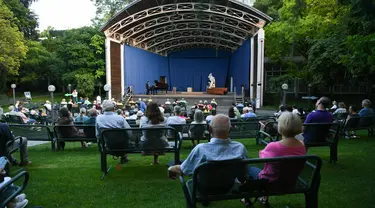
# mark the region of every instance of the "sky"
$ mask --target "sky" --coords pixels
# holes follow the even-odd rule
[[[39,25],[38,29],[41,31],[45,30],[49,26],[51,26],[58,30],[70,29],[77,28],[90,25],[92,20],[95,16],[96,9],[93,3],[89,0],[39,0],[31,5],[31,9],[38,15],[39,19]]]

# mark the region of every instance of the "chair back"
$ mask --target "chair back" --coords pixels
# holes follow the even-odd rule
[[[102,129],[101,132],[101,144],[104,151],[113,155],[121,156],[123,153],[122,151],[125,149],[131,149],[130,140],[131,139],[127,131],[123,129]]]
[[[348,116],[350,114],[346,113],[336,113],[338,114],[333,114],[334,119],[337,120],[345,120]]]
[[[27,137],[27,140],[32,141],[51,141],[53,137],[53,133],[51,131],[48,126],[42,125],[31,125],[13,124],[9,124],[9,127],[15,137]]]
[[[360,119],[362,118],[358,117],[351,117],[346,121],[345,125],[345,129],[355,129],[359,127],[360,125]]]
[[[9,121],[9,123],[19,124],[23,124],[25,123],[21,117],[17,115],[8,115]]]
[[[305,139],[306,144],[311,143],[315,143],[326,142],[329,137],[331,136],[331,132],[330,129],[335,129],[335,132],[338,132],[338,128],[339,124],[337,123],[305,123],[307,124],[303,124],[304,128],[304,135],[308,135],[309,136],[308,140]]]
[[[211,195],[224,194],[229,192],[232,188],[235,182],[236,178],[242,179],[246,178],[247,172],[247,166],[244,164],[236,162],[242,160],[227,160],[225,161],[209,161],[198,166],[194,172],[193,180],[195,181],[195,189],[202,195]]]
[[[289,190],[289,191],[294,189],[297,182],[299,176],[304,167],[306,162],[306,158],[298,158],[294,160],[272,163],[273,171],[279,175],[278,179],[274,182],[268,187],[267,188],[274,191],[283,189],[284,190]]]
[[[232,128],[230,133],[229,136],[232,139],[254,138],[256,137],[260,130],[261,125],[260,124],[259,122],[249,121],[251,122],[239,122],[231,123]]]
[[[147,130],[142,130],[145,141],[142,148],[145,149],[161,149],[165,148],[169,146],[168,142],[166,140],[166,133],[165,128],[162,127],[164,126],[151,126],[153,127],[148,127]],[[172,130],[174,129],[169,129],[168,132],[169,132],[173,135],[173,139],[177,137],[176,131]]]
[[[85,136],[85,137],[90,138],[96,138],[96,128],[95,124],[85,124],[84,126],[83,124],[83,129]]]
[[[183,132],[184,130],[184,126],[185,128],[186,124],[170,124],[169,126],[173,128],[177,133],[179,132],[181,133],[185,133]],[[176,135],[174,131],[170,130],[169,132],[168,130],[168,138],[175,138]]]
[[[373,125],[374,121],[374,116],[362,116],[364,117],[360,117],[359,126],[360,127],[364,128],[369,127],[371,127]]]
[[[270,136],[275,137],[279,135],[278,130],[278,122],[272,121],[274,122],[269,122],[265,124],[264,131],[265,132],[270,135]]]
[[[200,139],[204,137],[205,135],[206,130],[208,130],[207,126],[209,125],[205,124],[190,124],[189,130],[190,132],[190,137],[191,137],[195,139]]]

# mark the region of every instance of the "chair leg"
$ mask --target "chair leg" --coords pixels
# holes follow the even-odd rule
[[[317,193],[305,193],[305,207],[308,208],[317,208],[318,206],[318,197]]]
[[[337,147],[338,149],[337,145],[332,145],[334,146],[330,146],[330,162],[329,160],[330,164],[332,162],[336,163],[338,159],[338,152]]]

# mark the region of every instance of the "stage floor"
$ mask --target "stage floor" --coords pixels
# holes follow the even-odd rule
[[[209,102],[213,99],[215,99],[218,104],[221,105],[230,106],[234,101],[234,97],[233,93],[229,93],[226,95],[218,95],[208,94],[204,92],[203,94],[198,94],[190,93],[192,94],[178,92],[174,94],[168,92],[168,94],[161,94],[153,95],[139,94],[133,95],[134,100],[138,100],[139,98],[144,99],[150,99],[150,98],[154,101],[160,103],[165,103],[166,99],[168,99],[171,101],[178,99],[184,98],[188,103],[190,105],[191,105],[196,102],[207,100]]]

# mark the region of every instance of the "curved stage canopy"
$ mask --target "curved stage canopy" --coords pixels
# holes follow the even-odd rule
[[[235,0],[152,0],[137,0],[128,5],[108,21],[100,30],[105,33],[107,38],[106,42],[107,46],[107,83],[112,85],[111,94],[123,94],[124,82],[124,47],[122,44],[138,48],[163,56],[167,56],[173,52],[196,48],[212,48],[218,51],[223,51],[234,52],[250,38],[256,35],[261,28],[263,34],[262,28],[273,19],[250,6]],[[120,83],[120,91],[115,87]],[[122,67],[120,72],[114,68]],[[114,43],[121,44],[120,48],[114,44]],[[122,78],[120,81],[117,75]]]

